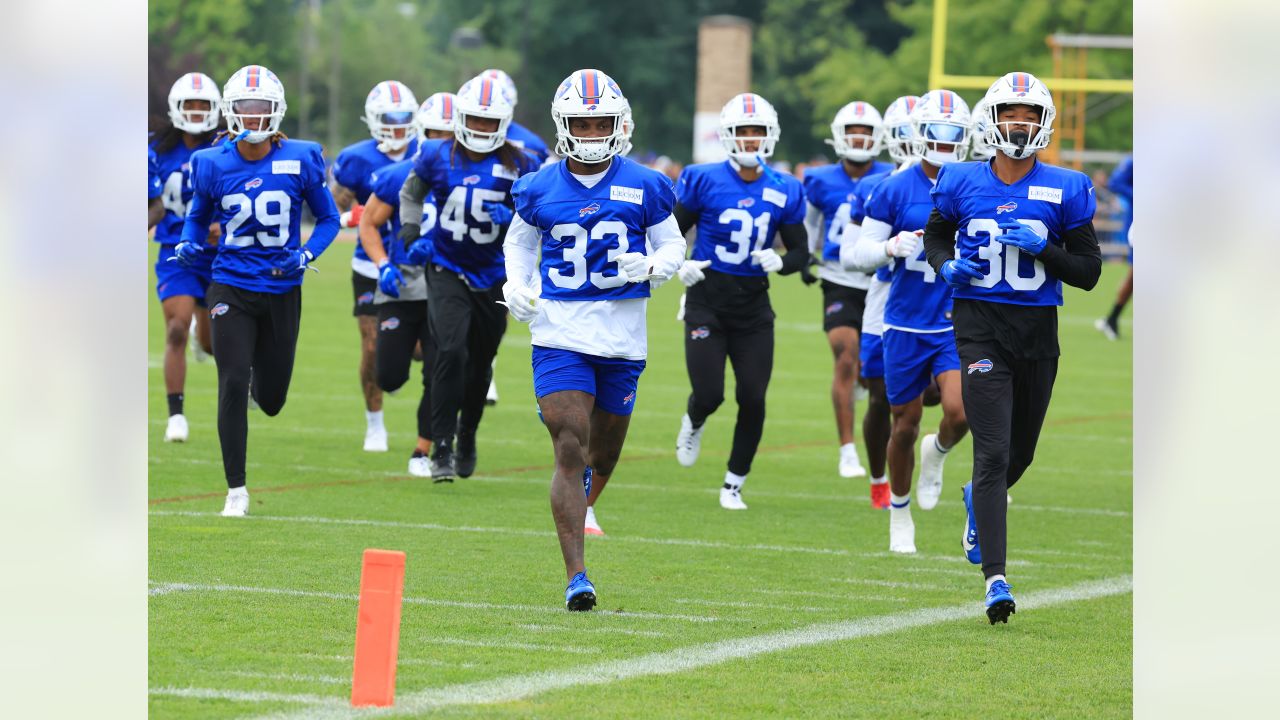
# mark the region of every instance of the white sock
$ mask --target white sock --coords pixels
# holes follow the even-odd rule
[[[891,512],[896,511],[905,511],[909,513],[910,495],[902,496],[891,493],[891,504],[890,506]]]
[[[731,487],[724,489],[731,489],[739,492],[746,479],[746,475],[739,476],[727,470],[725,477],[724,484]]]
[[[887,476],[881,476],[879,477],[871,477],[870,482],[871,485],[881,485],[887,483]]]
[[[1003,574],[998,574],[990,577],[986,579],[986,587],[987,591],[990,591],[992,584],[998,580],[1007,582]]]
[[[366,411],[367,428],[372,429],[379,429],[383,428],[383,411]]]
[[[842,453],[851,451],[856,453],[856,445],[851,442],[842,445],[840,449]]]
[[[246,486],[241,486],[236,488],[229,488],[228,492],[228,496],[246,496],[248,495]]]
[[[941,444],[939,440],[939,436],[935,435],[933,439],[936,448],[940,453],[944,454],[948,453],[951,448],[944,448]]]

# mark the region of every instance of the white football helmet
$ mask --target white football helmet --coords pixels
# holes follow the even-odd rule
[[[1025,159],[1048,146],[1053,132],[1053,122],[1056,116],[1056,108],[1051,93],[1041,81],[1029,73],[1013,72],[1005,75],[992,84],[980,104],[988,122],[985,139],[991,147],[1014,159]],[[1011,127],[1001,128],[998,119],[1000,108],[1005,105],[1028,105],[1040,108],[1040,123],[1005,123]],[[1009,137],[1009,132],[1017,125],[1030,125],[1033,131],[1025,137]]]
[[[393,80],[379,82],[374,86],[366,98],[364,109],[364,120],[373,138],[378,141],[378,149],[382,152],[400,152],[416,135],[415,115],[419,105],[412,91],[403,83]]]
[[[969,160],[985,162],[994,157],[996,151],[986,142],[986,130],[990,124],[984,102],[980,101],[975,107],[972,114],[971,147],[969,153]]]
[[[222,112],[227,120],[228,130],[234,139],[243,139],[253,144],[265,141],[277,132],[287,109],[283,85],[272,71],[260,65],[250,65],[237,70],[225,84],[222,95]],[[254,125],[255,129],[248,129],[246,120]]]
[[[831,125],[832,138],[825,141],[832,145],[838,157],[857,163],[868,162],[880,153],[882,146],[883,121],[879,112],[871,104],[861,101],[855,101],[847,104],[838,111]],[[846,134],[846,127],[851,125],[871,127],[871,135]]]
[[[494,79],[481,75],[469,81],[460,88],[454,99],[455,109],[454,135],[457,141],[465,147],[475,152],[486,153],[494,151],[505,144],[507,131],[512,119],[513,107]],[[469,116],[499,120],[498,128],[491,133],[467,128],[466,121]]]
[[[624,121],[630,114],[630,105],[615,81],[603,72],[593,69],[583,69],[574,72],[560,84],[552,101],[551,114],[556,130],[555,154],[589,164],[601,163],[622,152],[627,145],[629,136]],[[576,137],[570,131],[571,119],[578,117],[594,118],[613,117],[613,128],[610,135],[599,137]]]
[[[622,118],[622,125],[625,141],[624,147],[619,154],[625,157],[629,155],[633,148],[631,141],[632,135],[635,129],[635,124],[629,108]]]
[[[426,141],[426,131],[434,130],[452,133],[455,131],[455,113],[456,95],[448,92],[437,92],[428,97],[418,108],[416,119],[420,140]]]
[[[926,161],[936,166],[965,160],[969,151],[971,118],[967,103],[957,94],[948,90],[932,90],[922,96],[910,115],[914,133],[912,141],[918,154]],[[951,151],[943,152],[935,147],[941,144],[953,146]]]
[[[221,98],[215,81],[204,73],[192,72],[181,76],[172,86],[168,96],[169,118],[173,126],[182,131],[193,134],[201,134],[214,130],[219,123]],[[210,103],[209,110],[187,109],[183,104],[193,100],[201,100]]]
[[[482,71],[476,78],[488,77],[498,83],[500,90],[505,93],[510,104],[514,107],[518,104],[518,95],[514,81],[507,73],[500,69],[493,68]]]
[[[780,135],[780,126],[776,111],[770,103],[760,96],[752,93],[744,93],[734,97],[722,108],[719,120],[719,136],[724,148],[733,162],[742,167],[756,167],[762,159],[770,158]],[[744,126],[763,126],[766,131],[765,137],[737,136],[737,129]],[[758,150],[750,151],[743,150],[742,142],[759,141]]]
[[[887,107],[883,117],[882,141],[894,162],[901,165],[916,157],[916,150],[912,141],[914,137],[914,129],[912,125],[910,115],[920,100],[919,96],[908,95],[897,98]]]

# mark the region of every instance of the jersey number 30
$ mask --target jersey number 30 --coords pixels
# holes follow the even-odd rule
[[[994,238],[1004,233],[996,220],[988,218],[971,219],[967,227],[967,235],[975,238],[982,234],[990,236],[990,242],[978,248],[978,257],[989,261],[990,269],[982,279],[971,281],[974,286],[990,288],[998,284],[1002,277],[1014,291],[1034,291],[1044,283],[1046,277],[1043,264],[1037,260],[1033,263],[1034,270],[1031,277],[1024,277],[1019,274],[1019,259],[1022,253],[1016,246],[1002,244]],[[1048,239],[1048,230],[1046,225],[1038,220],[1018,220],[1042,238]]]

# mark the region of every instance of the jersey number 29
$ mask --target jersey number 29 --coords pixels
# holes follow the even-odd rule
[[[226,234],[223,241],[228,246],[243,247],[251,245],[255,240],[265,247],[283,247],[289,239],[289,228],[291,200],[286,192],[279,190],[265,190],[252,199],[242,192],[223,196],[220,204],[225,211],[235,208],[235,215],[226,223]],[[274,235],[265,230],[250,235],[238,236],[237,231],[251,216],[264,228],[276,228],[279,233]],[[272,211],[273,204],[277,207]]]

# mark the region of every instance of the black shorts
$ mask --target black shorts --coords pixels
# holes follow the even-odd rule
[[[863,289],[853,288],[822,280],[823,304],[824,310],[823,329],[827,332],[839,327],[851,327],[861,332],[867,291]]]
[[[353,295],[354,299],[353,316],[366,316],[377,317],[378,310],[374,303],[374,298],[378,283],[376,279],[367,278],[353,270],[352,277]]]

